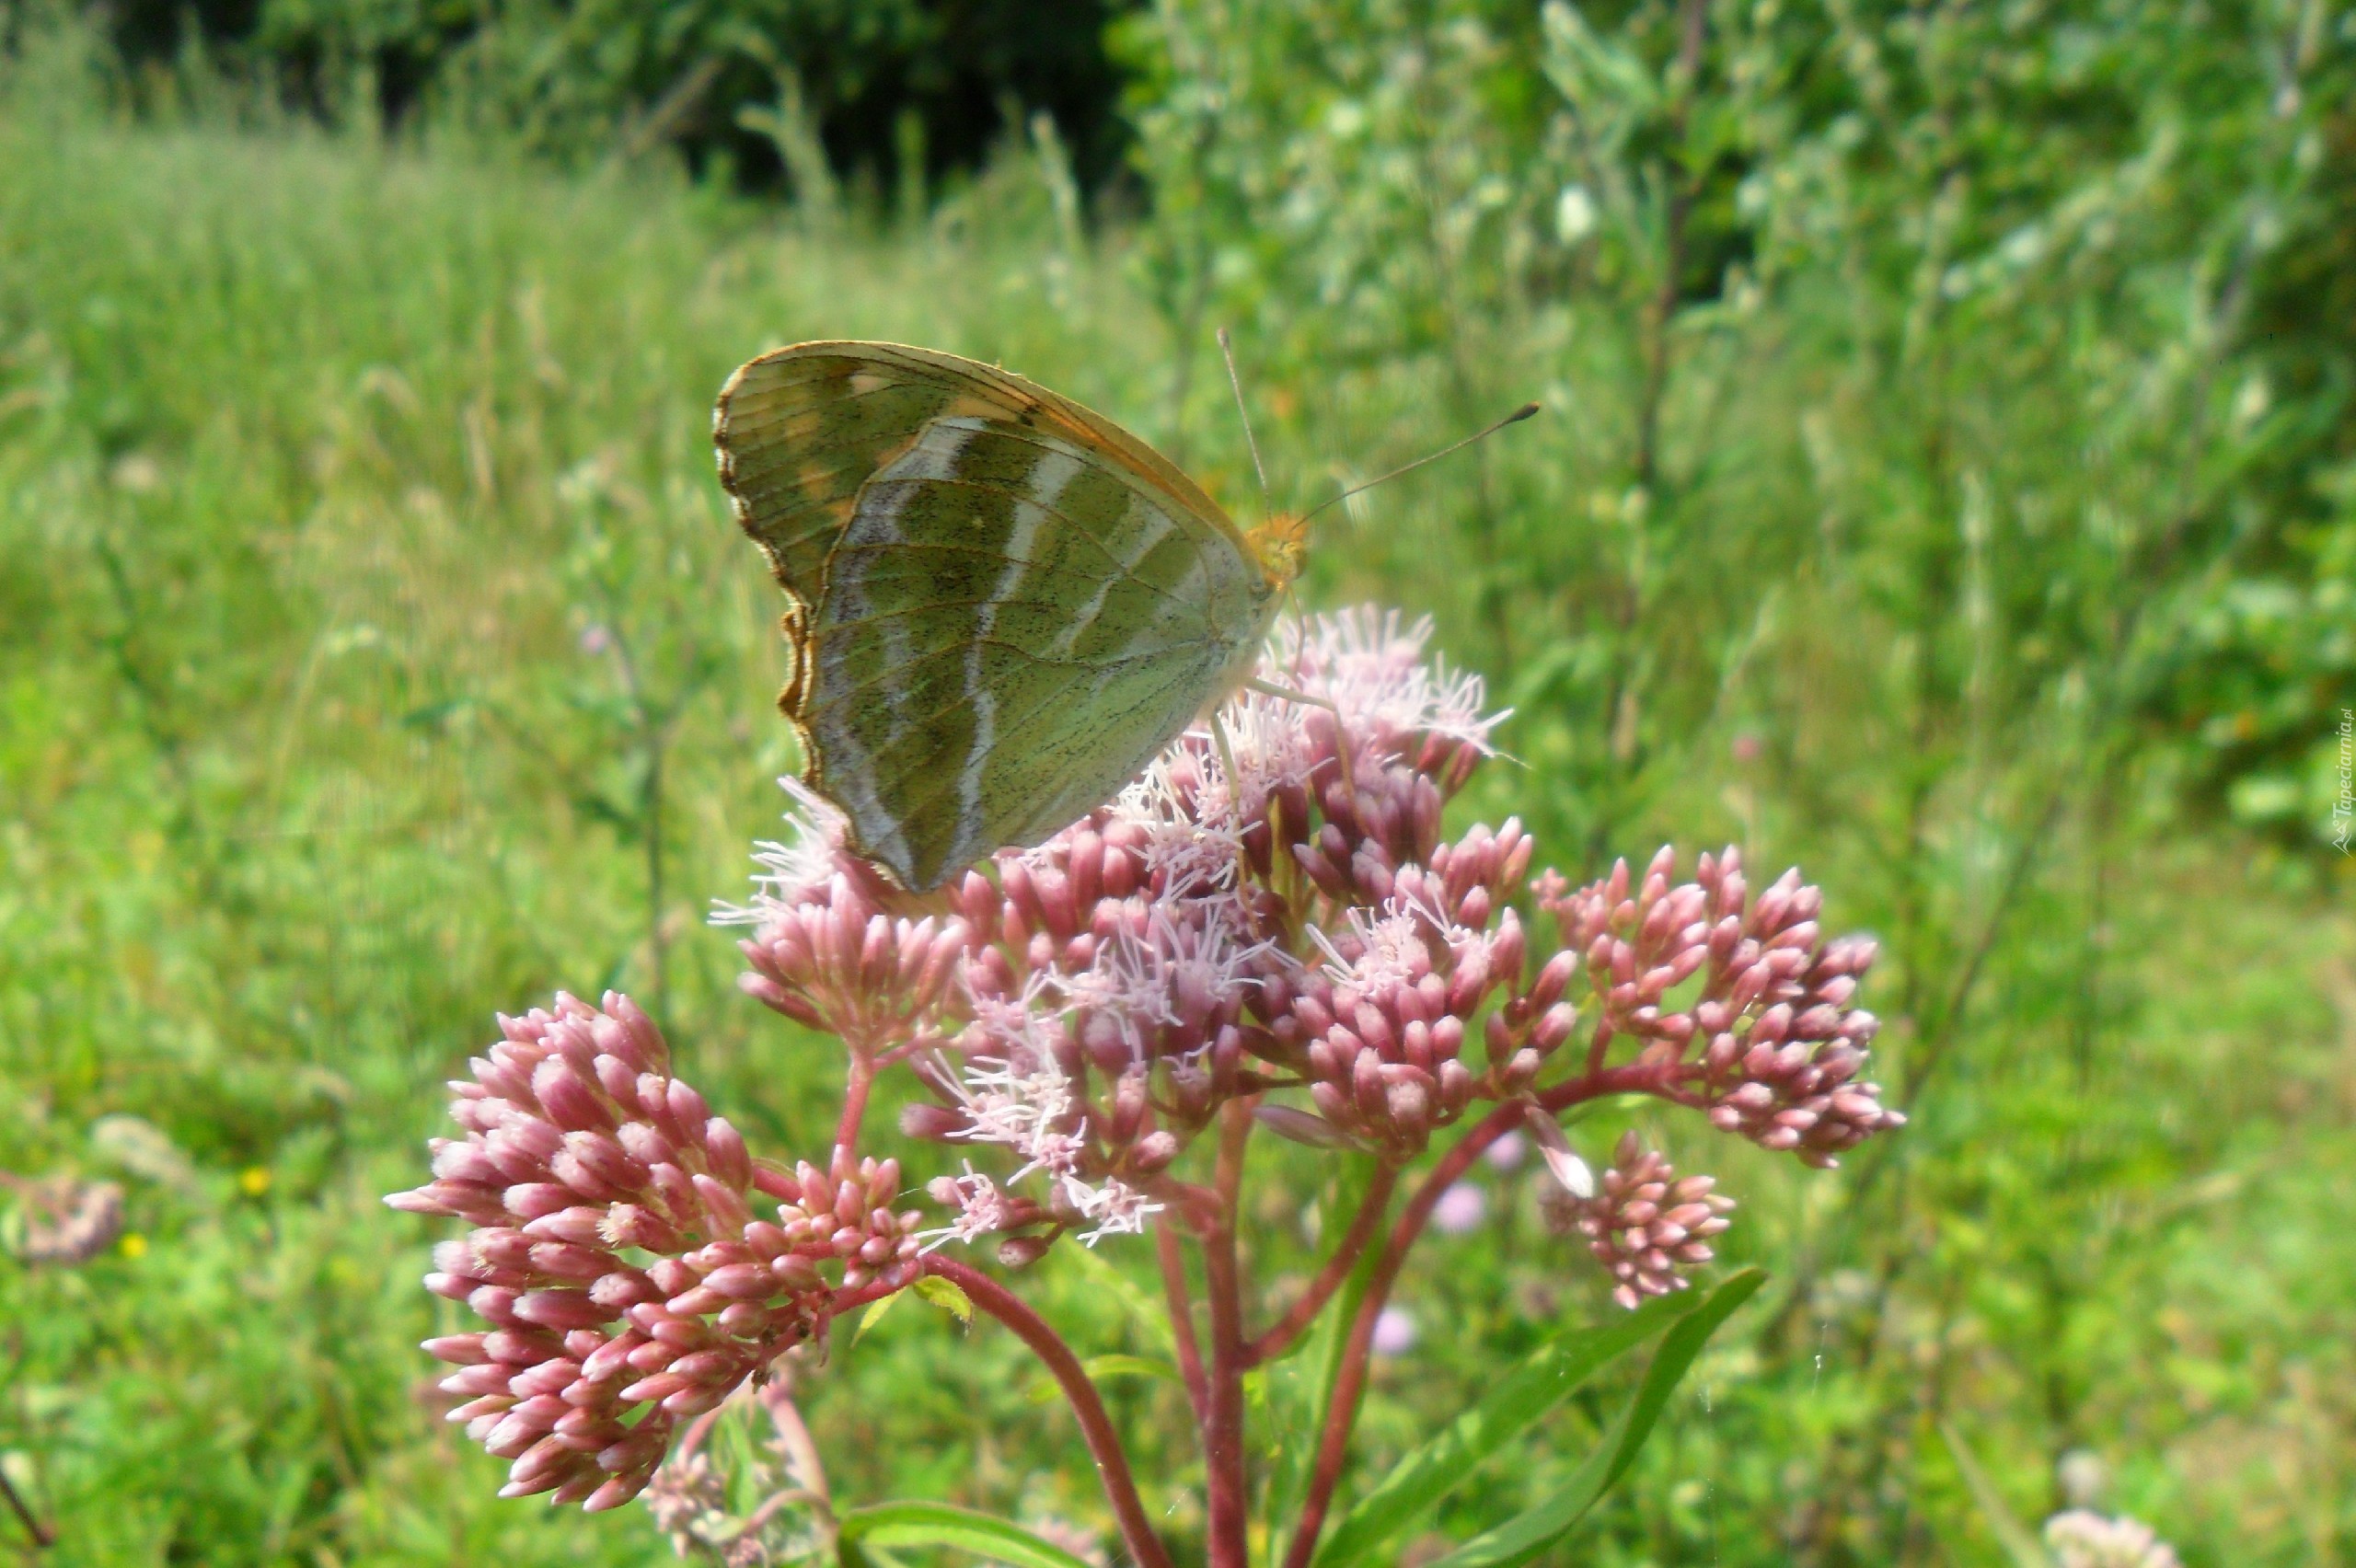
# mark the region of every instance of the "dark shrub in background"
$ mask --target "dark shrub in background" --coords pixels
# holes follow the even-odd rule
[[[267,84],[288,107],[335,122],[366,112],[397,125],[436,103],[518,130],[542,150],[569,161],[674,144],[699,171],[722,162],[736,183],[761,191],[791,184],[774,139],[754,126],[778,105],[788,73],[838,179],[907,190],[907,169],[920,162],[927,182],[978,165],[995,141],[1040,110],[1053,116],[1083,187],[1093,192],[1120,167],[1126,137],[1116,110],[1121,81],[1102,43],[1120,0],[687,0],[675,5],[618,0],[104,0],[91,7],[133,74],[173,62],[198,44],[218,64]]]

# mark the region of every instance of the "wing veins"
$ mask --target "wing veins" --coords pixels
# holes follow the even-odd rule
[[[966,655],[975,647],[999,648],[1037,667],[1052,670],[1102,671],[1166,657],[1194,644],[1184,644],[1099,661],[1043,659],[1014,644],[994,638],[975,638],[948,648],[929,652],[899,667],[900,671],[912,670],[943,658]],[[887,670],[840,691],[829,691],[822,701],[806,708],[803,717],[808,720],[862,692],[868,691],[898,671]],[[951,710],[946,707],[926,717],[925,723]],[[1213,645],[1208,638],[1200,645],[1207,648]]]
[[[916,789],[903,799],[901,815],[910,814],[904,809],[940,800],[958,779],[946,767],[929,773]],[[993,746],[1003,746],[1011,737],[1019,736],[1048,711],[1067,694],[1057,692],[1045,695],[1034,706],[1000,730]],[[871,763],[898,753],[910,740],[921,738],[922,731],[934,720],[960,706],[962,698],[919,721],[918,727],[897,740],[868,754]],[[1147,701],[1176,688],[1182,683],[1173,679],[1123,709],[1124,715],[1146,705]],[[971,757],[971,744],[969,741],[966,756]]]
[[[1168,591],[1136,576],[1135,568],[1125,565],[1107,545],[1088,531],[1068,513],[1030,499],[1002,486],[949,478],[895,478],[882,482],[895,484],[964,489],[990,494],[1013,496],[1019,502],[1036,507],[1044,513],[1066,523],[1100,551],[1122,576],[1174,603],[1186,603]],[[993,553],[984,547],[918,546],[912,541],[902,540],[888,544],[869,545],[838,543],[829,556],[829,567],[835,553],[850,553],[895,551],[916,548],[968,548],[986,555]],[[1172,523],[1173,531],[1199,543],[1198,537],[1184,531],[1175,519],[1157,506],[1156,511]],[[1132,487],[1127,487],[1135,494],[1145,495]],[[1148,495],[1143,497],[1149,502],[1153,500]],[[862,496],[867,487],[861,486]],[[856,511],[852,526],[856,525]],[[870,485],[878,482],[871,478]],[[1147,557],[1140,555],[1140,562]]]

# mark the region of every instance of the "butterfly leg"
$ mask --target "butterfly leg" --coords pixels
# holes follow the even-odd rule
[[[1242,802],[1240,777],[1230,737],[1218,709],[1214,707],[1210,713],[1210,724],[1216,750],[1223,769],[1223,777],[1229,796],[1230,813],[1235,816],[1237,827],[1237,888],[1243,887],[1251,873],[1242,840]]]
[[[1330,699],[1276,685],[1255,677],[1246,677],[1242,683],[1242,686],[1261,694],[1296,704],[1322,709],[1334,718],[1337,759],[1345,792],[1354,798],[1357,792],[1349,741],[1340,709]]]

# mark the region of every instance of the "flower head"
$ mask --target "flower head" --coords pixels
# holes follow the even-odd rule
[[[1434,627],[1428,616],[1408,623],[1398,611],[1364,606],[1277,627],[1262,666],[1262,678],[1328,699],[1339,710],[1343,726],[1378,755],[1411,738],[1470,747],[1487,755],[1491,732],[1507,712],[1484,712],[1484,686],[1481,678],[1423,658]]]
[[[1614,1279],[1613,1297],[1622,1307],[1634,1309],[1646,1297],[1663,1295],[1690,1286],[1683,1270],[1712,1259],[1708,1239],[1727,1229],[1732,1201],[1714,1192],[1715,1180],[1705,1175],[1676,1179],[1673,1168],[1660,1154],[1644,1147],[1632,1131],[1623,1136],[1599,1188],[1584,1197],[1550,1187],[1541,1204],[1552,1227],[1588,1237],[1590,1250]]]
[[[1529,881],[1534,843],[1515,818],[1443,836],[1445,812],[1494,746],[1482,682],[1426,657],[1430,623],[1365,609],[1279,627],[1259,668],[1269,686],[1231,697],[1207,729],[1179,735],[1122,795],[1030,848],[1002,850],[931,894],[910,894],[851,853],[843,814],[796,784],[789,836],[759,847],[752,897],[717,918],[745,927],[744,990],[780,1013],[841,1038],[851,1056],[845,1109],[826,1166],[756,1167],[735,1131],[676,1076],[654,1024],[620,996],[502,1020],[502,1036],[452,1089],[460,1137],[433,1142],[433,1180],[387,1202],[470,1227],[438,1248],[428,1288],[468,1306],[486,1327],[431,1342],[469,1435],[511,1463],[507,1491],[612,1507],[647,1486],[674,1435],[853,1309],[953,1266],[922,1253],[994,1239],[1000,1262],[1019,1269],[1068,1236],[1088,1246],[1222,1198],[1172,1166],[1213,1125],[1373,1155],[1395,1170],[1485,1101],[1498,1170],[1536,1145],[1559,1187],[1544,1200],[1551,1221],[1584,1237],[1624,1304],[1684,1286],[1731,1205],[1629,1137],[1600,1178],[1570,1146],[1558,1118],[1579,1100],[1632,1091],[1704,1110],[1716,1125],[1817,1164],[1900,1120],[1860,1076],[1875,1020],[1852,1004],[1873,945],[1820,939],[1820,896],[1792,872],[1753,897],[1731,850],[1676,883],[1671,853],[1576,889],[1550,870]],[[879,1069],[905,1063],[930,1093],[902,1106],[902,1131],[954,1147],[963,1169],[927,1186],[941,1224],[899,1210],[899,1166],[858,1155],[868,1090]],[[702,1548],[753,1552],[692,1437],[656,1493],[667,1530]],[[1487,1192],[1463,1181],[1409,1207],[1448,1233],[1482,1224]],[[1415,1343],[1415,1319],[1392,1305],[1372,1320],[1373,1351],[1396,1356]],[[1539,955],[1514,899],[1531,887],[1561,942]],[[1559,1055],[1588,1020],[1584,1050]]]
[[[2109,1518],[2087,1510],[2074,1509],[2052,1516],[2044,1526],[2045,1541],[2053,1553],[2057,1568],[2181,1568],[2179,1556],[2148,1527],[2128,1517]]]
[[[899,1180],[896,1161],[838,1162],[834,1171],[756,1172],[740,1135],[669,1070],[669,1048],[651,1020],[625,997],[609,994],[597,1009],[560,994],[554,1009],[501,1020],[503,1037],[451,1086],[462,1139],[433,1141],[434,1180],[386,1201],[405,1211],[464,1218],[472,1229],[436,1247],[428,1289],[470,1308],[489,1328],[426,1342],[428,1352],[456,1367],[441,1387],[464,1401],[450,1414],[492,1454],[512,1462],[505,1495],[548,1493],[595,1510],[619,1505],[647,1485],[678,1421],[709,1411],[775,1355],[824,1332],[838,1290],[906,1285],[915,1279],[918,1215],[892,1212]],[[755,1215],[756,1188],[782,1201],[772,1221]]]
[[[848,852],[848,819],[842,812],[799,779],[787,776],[777,780],[791,801],[784,819],[793,835],[792,841],[756,841],[753,859],[760,869],[753,879],[755,894],[746,905],[714,905],[714,924],[758,926],[772,918],[777,911],[814,900],[853,858]]]
[[[1821,893],[1791,870],[1754,899],[1749,895],[1737,850],[1701,856],[1694,882],[1670,886],[1676,857],[1665,847],[1634,889],[1624,860],[1607,878],[1572,894],[1551,871],[1535,884],[1542,905],[1556,917],[1567,952],[1580,954],[1607,1027],[1643,1042],[1644,1057],[1694,1081],[1710,1101],[1713,1124],[1822,1168],[1868,1136],[1904,1124],[1905,1117],[1879,1103],[1879,1087],[1858,1078],[1879,1020],[1851,1002],[1877,951],[1870,939],[1820,940]],[[1701,994],[1685,1008],[1669,1006],[1669,993],[1699,975]]]

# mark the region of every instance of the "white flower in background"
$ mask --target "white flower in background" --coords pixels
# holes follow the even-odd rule
[[[1576,246],[1591,235],[1597,226],[1598,212],[1593,199],[1583,185],[1573,183],[1565,187],[1556,200],[1555,224],[1558,239],[1565,246]]]
[[[2178,1554],[2150,1528],[2126,1516],[2112,1518],[2084,1509],[2074,1509],[2051,1516],[2044,1527],[2045,1542],[2054,1555],[2056,1568],[2183,1568]]]

